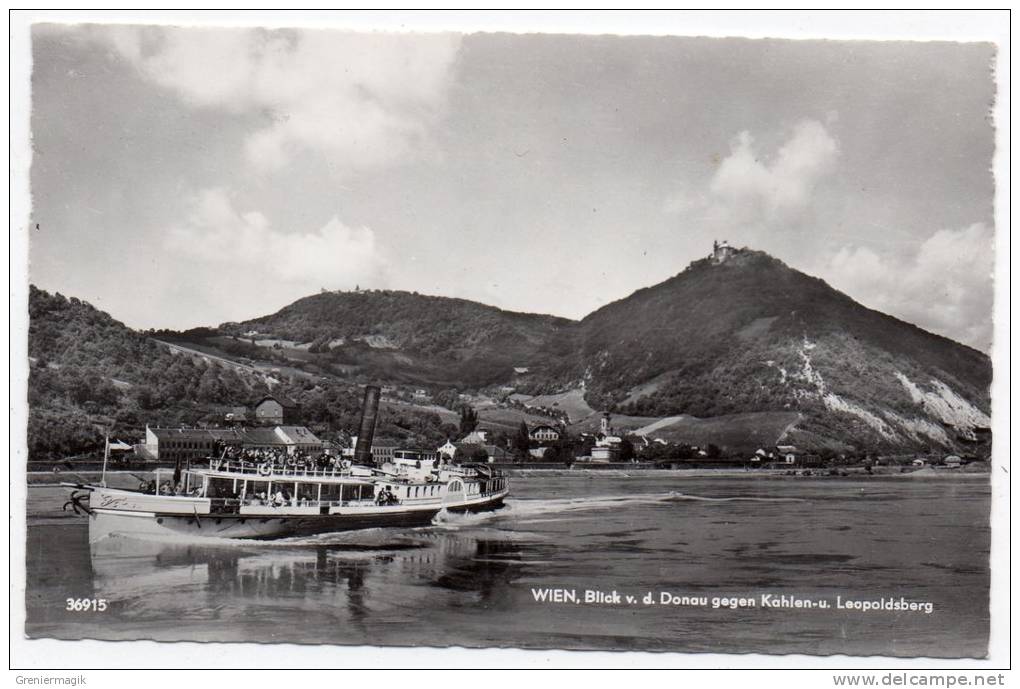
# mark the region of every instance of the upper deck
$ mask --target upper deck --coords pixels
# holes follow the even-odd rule
[[[234,459],[210,459],[208,468],[194,467],[189,469],[189,473],[236,479],[284,479],[305,482],[369,483],[375,480],[387,478],[386,473],[374,468],[353,465],[348,462],[336,465],[320,466],[301,463],[288,463],[252,462]]]

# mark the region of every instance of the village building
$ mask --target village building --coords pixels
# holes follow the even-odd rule
[[[464,444],[471,445],[484,445],[488,443],[488,429],[476,429],[465,436],[458,441],[458,445]]]
[[[371,450],[373,462],[377,464],[381,464],[392,461],[395,451],[403,448],[389,440],[384,440],[379,444],[373,443]],[[353,460],[355,452],[357,446],[358,436],[351,436],[349,447],[346,447],[341,450],[341,456],[346,459]]]
[[[273,428],[253,428],[242,431],[242,445],[245,449],[260,450],[286,450],[286,441],[275,433]]]
[[[776,452],[777,458],[780,463],[792,465],[796,463],[798,455],[801,454],[797,447],[792,445],[776,445]]]
[[[301,426],[279,426],[274,429],[275,433],[284,440],[289,453],[300,452],[320,452],[324,448],[323,442],[314,435],[308,428]]]
[[[775,463],[781,466],[794,467],[819,467],[823,463],[820,455],[806,452],[792,445],[777,445],[775,455]]]
[[[203,459],[210,456],[224,444],[241,444],[241,438],[235,430],[227,429],[166,428],[147,426],[145,442],[141,447],[143,456],[152,459],[164,461],[191,460]]]
[[[308,428],[301,426],[278,426],[273,428],[255,428],[241,431],[241,446],[249,449],[272,450],[282,450],[289,454],[294,454],[300,452],[322,452],[323,444]]]
[[[532,428],[529,432],[529,437],[532,441],[541,442],[552,442],[560,439],[560,432],[556,427],[549,425],[539,425]]]
[[[300,406],[291,400],[281,397],[269,395],[262,398],[253,406],[253,416],[255,422],[264,425],[278,425],[293,424],[299,421],[300,413]]]
[[[245,406],[236,406],[228,409],[224,416],[224,420],[228,423],[243,423],[247,421],[249,412],[248,408]]]
[[[506,449],[490,443],[466,443],[462,442],[455,444],[457,449],[461,451],[461,461],[472,461],[472,457],[477,454],[480,450],[484,450],[486,457],[485,461],[489,463],[500,462],[507,462],[512,460],[512,455]]]
[[[600,429],[596,437],[595,445],[591,450],[590,461],[595,462],[614,462],[619,460],[622,438],[616,435],[614,430],[611,425],[611,415],[607,412],[603,412],[600,422]]]
[[[438,455],[442,455],[448,459],[452,459],[456,452],[457,446],[448,439],[445,444],[439,447],[436,451]]]

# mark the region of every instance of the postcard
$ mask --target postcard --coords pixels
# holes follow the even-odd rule
[[[350,28],[313,22],[67,21],[58,16],[29,21],[24,223],[28,265],[15,306],[23,316],[23,436],[13,437],[12,470],[24,502],[11,502],[23,549],[23,615],[15,632],[27,654],[48,640],[194,642],[242,644],[500,649],[953,660],[988,659],[993,627],[993,544],[1006,536],[992,521],[996,471],[1009,481],[992,384],[1000,385],[1003,330],[994,310],[1000,262],[996,209],[997,45],[991,40],[830,40],[684,34]]]

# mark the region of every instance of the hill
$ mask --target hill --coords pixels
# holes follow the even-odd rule
[[[31,287],[29,298],[29,389],[28,449],[30,459],[39,460],[102,452],[105,432],[132,443],[142,437],[145,425],[219,425],[228,407],[247,404],[272,391],[300,402],[306,422],[326,437],[332,437],[336,431],[355,429],[360,414],[361,392],[356,385],[337,381],[285,375],[278,372],[234,365],[231,361],[171,347],[133,330],[85,302]],[[438,414],[386,406],[380,412],[379,435],[415,444],[439,442],[455,432],[456,426],[445,423]]]
[[[852,446],[885,449],[956,448],[975,439],[974,430],[989,426],[991,363],[985,354],[861,305],[819,279],[800,273],[765,253],[742,249],[721,262],[709,258],[695,262],[675,277],[599,309],[580,322],[577,373],[582,377],[590,405],[639,416],[689,415],[707,417],[766,411],[798,411],[805,417],[789,435],[807,445]]]
[[[859,304],[846,295],[764,253],[743,249],[696,261],[674,277],[597,310],[580,321],[506,311],[470,301],[395,291],[329,292],[306,297],[266,317],[184,332],[136,333],[84,303],[32,289],[30,337],[32,414],[29,440],[46,453],[64,451],[56,421],[41,432],[45,419],[73,418],[76,428],[93,418],[162,421],[215,418],[215,404],[242,404],[260,390],[281,390],[304,405],[310,423],[332,430],[355,425],[360,383],[390,384],[382,434],[423,443],[456,435],[453,413],[467,400],[488,400],[484,420],[502,429],[514,429],[522,419],[559,417],[580,432],[594,427],[602,410],[613,411],[619,428],[688,443],[712,440],[733,453],[782,440],[808,449],[865,452],[960,451],[987,446],[990,409],[991,361],[982,353]]]
[[[572,321],[551,316],[511,312],[467,300],[396,291],[327,292],[303,298],[273,314],[248,321],[220,325],[218,332],[254,344],[265,345],[267,341],[291,350],[302,349],[334,364],[354,366],[377,378],[445,386],[481,387],[510,380],[514,368],[527,364],[540,375],[546,350],[559,333],[572,327]]]

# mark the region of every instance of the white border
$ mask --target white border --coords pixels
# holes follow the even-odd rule
[[[11,544],[9,565],[11,666],[88,667],[323,667],[521,667],[848,668],[1001,668],[1009,665],[1009,577],[1010,413],[1009,206],[1010,59],[1009,26],[1002,12],[836,11],[670,12],[402,12],[374,11],[362,13],[320,12],[68,11],[29,11],[11,13],[9,42],[11,169],[10,240],[10,425]],[[998,95],[994,110],[996,129],[996,292],[993,400],[994,454],[992,518],[992,627],[989,659],[975,661],[892,658],[543,651],[275,645],[73,641],[28,641],[24,638],[25,488],[25,449],[27,349],[27,232],[29,213],[28,171],[30,164],[29,125],[30,24],[38,21],[313,26],[330,26],[362,30],[419,31],[488,31],[773,37],[795,38],[990,41],[998,46],[996,70]],[[121,685],[127,676],[105,674],[103,684]],[[794,687],[815,672],[791,677]],[[241,677],[223,677],[223,681],[234,685]]]

